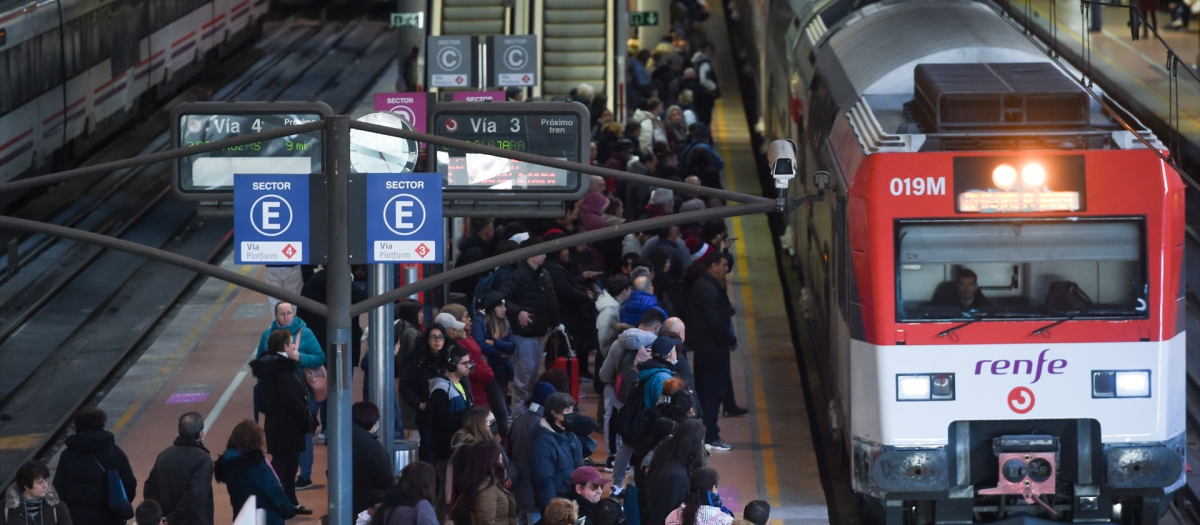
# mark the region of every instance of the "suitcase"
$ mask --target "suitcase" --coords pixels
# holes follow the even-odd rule
[[[579,361],[570,345],[570,340],[563,326],[559,325],[551,336],[556,341],[555,348],[555,357],[548,367],[565,371],[569,379],[570,393],[575,402],[579,403],[580,391],[580,376]]]

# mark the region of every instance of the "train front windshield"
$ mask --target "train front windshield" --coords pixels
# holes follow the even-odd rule
[[[1006,318],[1111,318],[1118,319],[1145,318],[1148,314],[1149,293],[1144,220],[1131,218],[1109,219],[1082,218],[1067,220],[900,221],[896,227],[897,321],[907,321]]]

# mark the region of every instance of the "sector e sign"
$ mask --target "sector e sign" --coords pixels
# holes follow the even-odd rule
[[[181,158],[176,161],[173,188],[184,199],[205,201],[232,200],[235,173],[282,174],[304,175],[324,172],[324,130],[317,130]],[[332,108],[323,103],[200,102],[181,104],[172,110],[172,142],[175,148],[193,147],[211,142],[315,122],[333,114]]]
[[[309,226],[309,175],[254,174],[235,174],[234,179],[234,222],[235,264],[308,264],[310,259]]]
[[[444,233],[443,225],[441,175],[434,173],[371,173],[366,176],[367,193],[366,197],[367,261],[371,263],[439,263],[442,259]]]
[[[587,107],[575,102],[493,102],[485,104],[448,102],[436,104],[430,116],[431,134],[506,150],[524,152],[574,162],[586,162],[589,154],[590,122]],[[443,176],[443,186],[447,199],[482,200],[501,200],[516,196],[541,200],[573,200],[583,197],[588,187],[577,172],[443,146],[437,146],[437,171]]]

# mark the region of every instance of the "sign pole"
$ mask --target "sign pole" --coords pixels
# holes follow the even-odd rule
[[[326,119],[328,140],[326,157],[328,222],[327,303],[328,310],[327,323],[327,359],[332,357],[333,363],[329,368],[331,379],[328,383],[328,419],[330,427],[326,433],[328,440],[329,489],[328,493],[330,525],[354,525],[355,517],[352,513],[351,489],[353,482],[351,446],[351,406],[353,398],[351,387],[351,345],[359,342],[350,340],[351,271],[349,261],[348,238],[348,175],[350,170],[349,149],[349,117],[341,115]]]
[[[370,349],[371,361],[370,389],[373,401],[379,409],[380,415],[378,438],[390,458],[394,457],[395,439],[394,433],[395,403],[396,398],[394,377],[395,357],[393,352],[394,344],[393,304],[389,303],[371,311],[369,315]],[[371,264],[368,279],[368,286],[373,297],[393,290],[394,264]]]

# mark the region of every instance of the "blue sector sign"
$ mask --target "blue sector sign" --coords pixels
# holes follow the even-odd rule
[[[443,250],[442,175],[438,173],[374,173],[366,175],[367,197],[367,247],[369,263],[441,263]]]
[[[234,235],[236,264],[307,264],[309,260],[308,248],[309,242],[309,177],[305,175],[282,175],[278,174],[260,175],[234,174]]]

